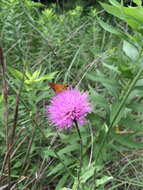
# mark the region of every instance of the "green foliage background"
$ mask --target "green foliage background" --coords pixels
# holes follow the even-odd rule
[[[58,190],[67,189],[99,189],[97,190],[112,189],[142,189],[143,185],[142,170],[142,114],[143,110],[142,93],[143,87],[142,68],[142,50],[143,52],[142,22],[143,18],[142,13],[141,1],[138,1],[137,7],[132,8],[124,7],[115,0],[110,0],[110,5],[102,2],[100,7],[89,6],[87,14],[83,14],[84,7],[78,5],[73,9],[68,9],[59,13],[55,4],[50,5],[48,8],[40,3],[36,3],[29,0],[0,0],[0,43],[3,49],[6,72],[6,80],[8,87],[9,123],[9,139],[11,138],[13,126],[15,118],[14,116],[16,101],[16,97],[23,82],[19,103],[18,119],[14,139],[14,143],[10,151],[11,171],[11,181],[10,188],[23,190],[46,189],[54,189]],[[79,88],[85,90],[89,90],[89,99],[93,106],[93,112],[87,116],[87,123],[80,127],[83,143],[83,160],[81,172],[81,183],[79,188],[77,174],[80,165],[79,140],[76,130],[60,132],[50,125],[50,122],[46,116],[45,106],[49,104],[49,101],[54,94],[49,87],[48,83],[53,80],[56,82],[72,84],[73,88],[79,83]],[[7,148],[6,144],[5,125],[5,105],[2,87],[0,93],[0,163],[1,173],[0,186],[3,187],[7,184],[8,175],[7,164],[3,170],[4,158]]]

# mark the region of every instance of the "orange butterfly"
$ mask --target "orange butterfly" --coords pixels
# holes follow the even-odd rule
[[[53,83],[49,83],[50,86],[56,94],[59,93],[63,92],[63,91],[68,89],[68,88],[71,86],[67,84]]]

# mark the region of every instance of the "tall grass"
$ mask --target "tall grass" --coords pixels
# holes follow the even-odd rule
[[[0,0],[0,42],[2,49],[4,58],[1,57],[2,72],[0,76],[3,81],[2,87],[0,91],[0,123],[1,127],[0,132],[0,187],[4,189],[36,190],[53,189],[57,190],[68,189],[96,189],[100,190],[107,189],[142,189],[143,185],[142,176],[142,91],[142,34],[129,28],[117,18],[109,16],[104,10],[96,10],[93,6],[84,17],[82,7],[77,5],[75,9],[58,14],[54,4],[49,9],[39,3],[35,3],[29,0],[8,0],[10,1]],[[49,104],[49,101],[54,95],[48,84],[52,80],[58,83],[66,83],[71,84],[74,88],[77,84],[81,90],[89,90],[89,99],[93,106],[92,113],[87,116],[88,121],[85,125],[80,127],[80,132],[82,136],[83,146],[83,150],[82,166],[80,174],[81,186],[78,186],[78,173],[80,165],[80,149],[79,138],[75,129],[60,132],[51,126],[46,114],[45,106]],[[117,26],[124,29],[120,32],[116,30]],[[114,29],[110,24],[117,25]],[[105,17],[106,23],[101,20]],[[109,8],[103,4],[104,9]],[[132,35],[127,32],[131,31]]]

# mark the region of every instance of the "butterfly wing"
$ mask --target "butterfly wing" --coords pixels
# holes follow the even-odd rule
[[[59,93],[63,92],[63,91],[68,89],[69,87],[69,85],[67,84],[53,83],[49,83],[50,86],[56,94]]]

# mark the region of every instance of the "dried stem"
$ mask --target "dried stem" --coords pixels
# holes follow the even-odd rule
[[[33,140],[35,136],[37,127],[38,123],[37,125],[38,116],[37,116],[35,121],[36,123],[32,136],[29,142],[28,147],[26,154],[25,159],[23,163],[22,169],[24,169],[26,167],[27,161],[29,154],[30,151],[32,146]]]
[[[16,97],[16,105],[14,113],[13,125],[12,130],[11,141],[10,143],[12,146],[13,142],[15,136],[15,132],[17,124],[18,118],[18,113],[19,105],[20,97],[23,85],[24,81],[25,69],[23,69],[23,76],[20,86],[18,93]]]
[[[12,129],[11,142],[11,146],[13,143],[13,139],[14,141],[16,127],[18,119],[18,113],[19,105],[20,97],[23,85],[24,84],[25,70],[26,65],[24,65],[23,74],[23,75],[20,86],[18,92],[17,96],[16,97],[16,105],[14,113],[13,125]],[[32,38],[32,34],[31,32],[30,37],[28,42],[28,46],[26,54],[25,60],[27,60],[29,51],[30,49]]]
[[[11,152],[10,158],[12,159],[16,153],[17,151],[21,146],[24,142],[28,136],[29,135],[26,136],[22,139],[14,150],[12,154]]]
[[[6,81],[5,72],[4,60],[3,55],[3,51],[1,45],[0,46],[0,60],[2,72],[2,83],[4,96],[5,104],[6,111],[5,112],[5,122],[6,136],[6,140],[7,150],[6,155],[9,151],[9,145],[10,147],[9,140],[9,132],[8,117],[8,113],[9,115],[8,110],[8,93]],[[10,156],[8,154],[8,182],[9,186],[8,189],[10,188],[11,174],[10,160]]]
[[[10,151],[6,152],[2,166],[1,170],[0,174],[1,172],[0,179],[1,179],[3,172],[4,171],[6,162],[7,162],[8,156],[10,153],[12,149],[21,135],[21,134],[25,128],[23,127],[19,132],[16,139],[15,140],[11,146],[10,145],[9,150]]]

